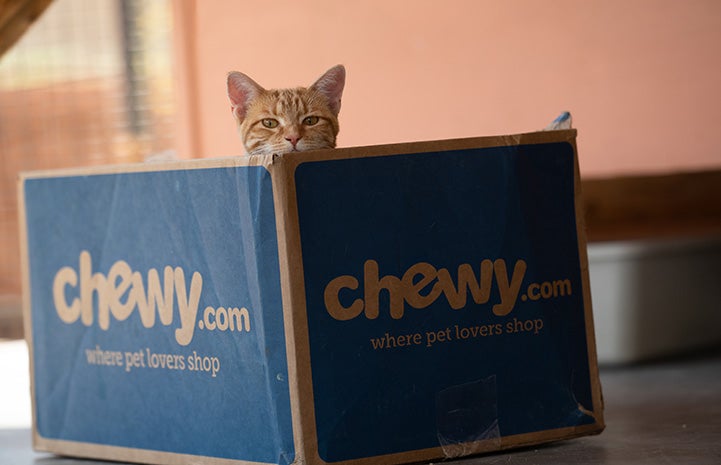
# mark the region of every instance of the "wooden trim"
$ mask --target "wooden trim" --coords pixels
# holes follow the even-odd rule
[[[635,176],[582,180],[582,192],[585,210],[585,218],[589,241],[628,240],[721,235],[721,170],[706,171],[647,176]]]
[[[15,44],[32,24],[38,19],[50,4],[53,0],[27,0],[23,1],[11,0],[0,0],[0,57]]]

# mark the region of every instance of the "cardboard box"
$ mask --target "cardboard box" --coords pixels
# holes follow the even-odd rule
[[[177,162],[24,174],[20,181],[27,341],[30,346],[35,448],[61,454],[150,463],[391,464],[455,457],[598,433],[603,429],[602,401],[596,363],[584,230],[581,224],[575,130],[520,135],[330,150],[301,154]]]

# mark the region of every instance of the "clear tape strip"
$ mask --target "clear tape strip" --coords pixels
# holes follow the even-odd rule
[[[449,387],[439,392],[436,397],[437,434],[439,443],[445,456],[449,458],[459,457],[499,448],[501,441],[498,418],[496,376],[492,375],[484,379],[468,383]]]

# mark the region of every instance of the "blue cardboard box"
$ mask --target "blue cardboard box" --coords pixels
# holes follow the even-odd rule
[[[575,131],[554,131],[510,136],[340,149],[287,155],[203,160],[23,174],[20,183],[25,322],[31,359],[34,447],[60,454],[148,463],[271,464],[393,464],[462,456],[596,433],[603,429],[602,400],[597,370],[584,232],[580,207]]]

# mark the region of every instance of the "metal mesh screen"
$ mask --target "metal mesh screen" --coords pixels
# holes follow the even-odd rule
[[[174,112],[172,70],[172,9],[171,0],[56,0],[15,46],[0,59],[0,310],[16,312],[19,307],[20,281],[16,181],[18,171],[141,161],[148,155],[174,149]]]

